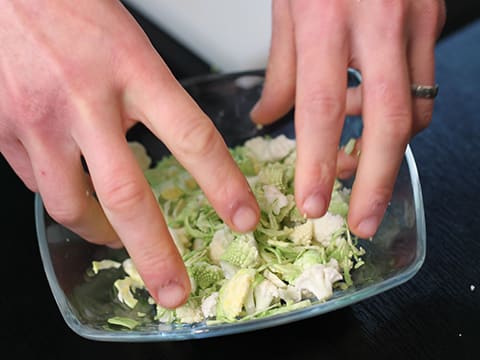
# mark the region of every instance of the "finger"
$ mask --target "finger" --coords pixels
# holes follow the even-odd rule
[[[292,109],[294,101],[295,91],[295,49],[293,24],[290,12],[289,0],[276,0],[272,2],[272,32],[269,59],[261,97],[252,110],[250,115],[253,121],[259,124],[268,124],[273,122],[283,116]]]
[[[337,177],[341,179],[347,179],[353,176],[357,168],[361,149],[361,138],[354,139],[353,148],[347,143],[338,150],[337,159]],[[362,98],[361,85],[347,89],[346,110],[346,115],[357,116],[361,115],[362,105]]]
[[[413,8],[412,11],[414,14],[424,14],[428,12],[429,16],[411,16],[408,52],[408,58],[411,82],[412,84],[432,86],[435,84],[435,44],[438,33],[439,20],[441,9],[439,6],[432,6],[434,2],[419,1],[412,4]],[[428,126],[432,119],[434,104],[433,99],[414,98],[412,102],[413,114],[413,134],[420,132]]]
[[[381,221],[392,194],[394,184],[411,132],[412,118],[409,76],[406,60],[406,48],[403,32],[404,13],[398,8],[391,9],[390,13],[393,18],[386,23],[380,13],[371,14],[378,9],[374,7],[369,12],[370,17],[378,20],[374,22],[361,22],[362,42],[359,47],[363,49],[360,56],[363,76],[363,114],[364,126],[362,136],[362,150],[351,198],[348,221],[353,232],[362,237],[370,237],[374,235]]]
[[[28,189],[35,193],[38,190],[30,159],[28,154],[23,145],[18,139],[12,140],[9,139],[1,144],[1,152],[9,164]]]
[[[362,106],[362,87],[360,84],[359,86],[350,88],[347,89],[346,108],[346,114],[349,115],[359,115],[361,114]]]
[[[116,106],[101,106],[102,109],[94,108],[86,118],[91,119],[75,130],[75,137],[83,152],[98,197],[107,217],[126,248],[153,298],[160,304],[168,308],[179,306],[185,302],[190,291],[190,283],[182,260],[170,235],[159,206],[125,138],[124,131],[120,125],[113,127],[112,122],[104,120],[119,118],[119,113],[111,110]]]
[[[254,229],[259,219],[259,210],[258,205],[245,177],[234,162],[224,141],[212,122],[166,69],[159,58],[147,59],[145,66],[151,69],[148,78],[137,77],[129,86],[126,103],[126,107],[130,112],[130,116],[141,120],[156,136],[162,140],[176,158],[196,180],[213,206],[228,226],[239,232],[250,231]]]
[[[297,158],[295,182],[296,200],[301,211],[309,217],[318,217],[324,214],[329,203],[336,170],[337,151],[345,114],[348,55],[346,25],[343,21],[343,2],[323,2],[293,1],[291,5],[294,22],[297,52],[297,80],[295,106],[295,124],[297,143]]]
[[[353,176],[358,166],[361,150],[361,144],[362,138],[354,139],[353,147],[350,142],[343,146],[338,150],[337,161],[337,177],[340,179],[347,179]]]
[[[98,202],[95,198],[87,175],[82,168],[79,151],[71,147],[63,147],[62,152],[46,141],[31,137],[26,143],[39,191],[46,209],[50,216],[57,221],[90,242],[116,247],[120,245],[118,237],[105,216]]]

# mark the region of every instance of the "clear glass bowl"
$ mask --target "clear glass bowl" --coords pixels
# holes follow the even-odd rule
[[[337,291],[329,301],[298,310],[265,318],[229,324],[165,325],[154,324],[130,330],[115,331],[104,326],[111,307],[107,294],[112,287],[83,287],[85,274],[92,260],[105,258],[111,250],[101,246],[90,244],[51,219],[44,209],[41,197],[37,195],[35,201],[35,213],[38,241],[45,272],[56,302],[67,324],[73,331],[86,338],[98,340],[133,342],[185,340],[227,335],[271,327],[320,315],[352,304],[386,291],[407,281],[414,276],[423,264],[426,251],[426,236],[423,204],[420,184],[414,158],[408,146],[396,183],[392,199],[379,230],[372,241],[365,241],[366,254],[364,258],[366,265],[354,272],[354,286],[342,291]],[[184,80],[182,84],[219,128],[229,146],[238,144],[253,136],[267,134],[277,135],[281,133],[294,138],[293,116],[291,112],[273,125],[259,130],[249,120],[249,112],[260,95],[263,82],[263,70],[229,74],[211,75]],[[127,134],[128,140],[137,140],[145,145],[153,159],[158,159],[168,153],[166,149],[145,127],[138,125]],[[347,117],[341,141],[361,135],[362,125],[360,117]],[[356,86],[362,80],[355,70],[349,70],[349,86]]]

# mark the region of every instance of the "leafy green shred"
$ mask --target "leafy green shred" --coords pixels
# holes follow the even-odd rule
[[[115,316],[116,317],[112,317],[107,320],[109,324],[115,325],[127,328],[131,330],[135,328],[139,325],[139,322],[133,319],[125,317],[121,317]]]
[[[334,185],[328,211],[322,218],[308,219],[299,212],[294,199],[294,179],[296,152],[296,141],[281,135],[277,137],[257,137],[229,150],[232,156],[247,179],[261,209],[261,217],[258,225],[254,231],[244,234],[234,232],[222,221],[192,177],[173,156],[168,156],[143,171],[157,199],[188,272],[192,286],[192,291],[187,303],[175,309],[166,309],[156,304],[151,297],[145,300],[146,289],[130,258],[125,259],[122,263],[106,259],[92,263],[91,276],[98,276],[99,270],[113,268],[120,274],[119,267],[123,270],[114,283],[112,291],[116,294],[115,301],[136,314],[135,318],[115,317],[108,318],[108,324],[134,329],[138,324],[140,307],[142,325],[148,318],[152,322],[185,324],[203,322],[210,324],[241,321],[265,317],[309,306],[316,303],[327,301],[337,291],[353,286],[352,272],[363,264],[362,256],[365,252],[348,228],[346,221],[351,191],[337,180]]]

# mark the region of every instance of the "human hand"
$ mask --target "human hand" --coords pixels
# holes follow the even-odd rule
[[[351,176],[357,169],[351,196],[348,220],[351,230],[359,236],[367,238],[373,236],[379,226],[391,197],[395,180],[408,143],[412,136],[429,125],[433,109],[433,99],[411,98],[411,84],[434,85],[434,47],[445,20],[445,3],[439,0],[403,0],[385,1],[351,0],[319,1],[297,0],[273,0],[273,24],[270,56],[262,96],[250,115],[258,124],[268,124],[285,114],[295,105],[295,126],[298,153],[295,182],[296,200],[299,208],[310,217],[318,217],[324,214],[328,206],[335,175],[344,178]],[[362,113],[363,133],[350,157],[338,148],[345,115]],[[363,77],[361,86],[347,91],[347,67],[358,69]]]
[[[57,221],[91,242],[113,246],[125,246],[151,294],[160,305],[169,308],[182,304],[188,297],[190,284],[183,262],[172,240],[158,204],[126,140],[125,134],[136,122],[141,122],[156,135],[195,178],[223,220],[236,231],[247,231],[255,227],[259,214],[259,209],[246,181],[230,156],[227,147],[211,122],[173,77],[136,22],[118,1],[8,1],[0,0],[0,136],[0,151],[28,188],[41,194],[47,212]],[[81,155],[88,166],[89,177],[82,168]]]

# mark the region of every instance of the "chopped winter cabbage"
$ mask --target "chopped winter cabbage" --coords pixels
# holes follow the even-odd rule
[[[108,319],[108,323],[114,325],[125,327],[131,330],[138,326],[139,325],[138,321],[135,320],[130,318],[124,317],[113,317]]]
[[[184,261],[193,288],[187,303],[175,309],[166,309],[154,303],[131,259],[127,258],[120,262],[108,259],[92,262],[91,276],[98,276],[99,271],[117,271],[113,291],[117,301],[137,315],[141,309],[143,323],[147,317],[151,322],[172,323],[192,323],[205,322],[212,323],[233,322],[269,316],[327,301],[335,291],[347,288],[352,285],[351,272],[363,264],[364,249],[359,246],[356,239],[350,232],[346,223],[350,194],[350,190],[337,180],[332,191],[332,199],[326,214],[320,218],[308,219],[298,211],[294,198],[294,167],[296,155],[295,141],[282,135],[275,138],[257,137],[249,140],[243,145],[230,149],[233,158],[247,178],[261,208],[261,217],[257,228],[252,232],[245,234],[236,233],[224,224],[192,177],[172,156],[167,156],[152,167],[144,170],[147,179],[167,220],[170,232]],[[130,328],[135,327],[138,316],[130,321],[124,315],[112,317],[108,323]],[[136,155],[140,154],[144,165],[146,154],[135,144]]]
[[[122,264],[119,262],[113,260],[105,259],[106,260],[96,261],[92,261],[92,270],[94,274],[97,274],[99,271],[112,268],[118,269]]]

